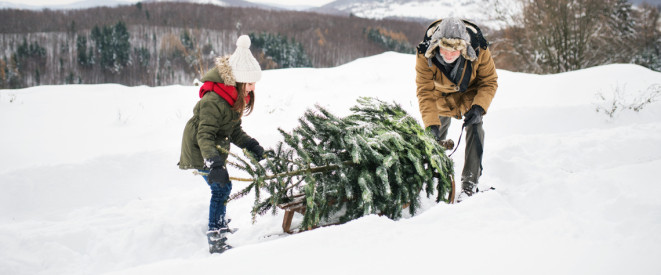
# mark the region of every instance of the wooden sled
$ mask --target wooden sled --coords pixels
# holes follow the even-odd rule
[[[278,205],[278,209],[279,208],[285,211],[283,219],[282,226],[283,232],[291,234],[296,233],[302,230],[292,230],[291,227],[292,220],[295,213],[305,214],[306,206],[305,194],[299,194],[293,196],[291,202],[283,204]],[[455,185],[454,176],[450,174],[451,180],[451,189],[449,193],[449,204],[454,204],[455,202],[456,189]],[[409,206],[404,204],[403,208],[407,208]],[[315,228],[309,228],[306,230],[310,230]]]

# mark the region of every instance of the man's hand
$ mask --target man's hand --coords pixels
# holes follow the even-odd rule
[[[482,115],[484,114],[484,110],[481,106],[477,105],[473,105],[469,111],[464,115],[464,126],[468,126],[473,124],[477,124],[481,122],[482,122]]]

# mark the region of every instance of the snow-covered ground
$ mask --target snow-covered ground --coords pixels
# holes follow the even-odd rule
[[[498,70],[500,86],[485,121],[486,136],[483,183],[493,185],[498,190],[481,193],[457,205],[437,204],[425,198],[420,213],[397,221],[372,215],[341,225],[328,227],[289,236],[280,235],[282,214],[261,216],[252,225],[250,214],[251,196],[229,203],[228,214],[240,230],[229,239],[236,248],[220,255],[208,255],[205,235],[209,190],[202,178],[177,168],[182,130],[197,100],[197,86],[129,87],[111,84],[95,85],[42,86],[18,90],[0,90],[0,274],[472,274],[657,274],[661,269],[661,187],[656,173],[661,164],[661,103],[654,102],[638,112],[624,110],[611,117],[595,109],[609,106],[609,99],[616,96],[621,103],[648,96],[648,86],[661,83],[661,74],[638,66],[625,64],[604,66],[555,75],[532,75]],[[256,111],[244,119],[244,130],[268,147],[282,139],[275,129],[290,130],[304,111],[317,103],[345,116],[359,95],[397,102],[420,120],[415,93],[414,56],[387,52],[334,68],[320,69],[289,69],[265,71],[257,87]],[[458,175],[463,164],[463,147],[454,156]],[[448,137],[459,137],[460,123],[455,120]],[[246,185],[235,181],[234,192]]]
[[[440,18],[455,17],[467,19],[473,21],[481,26],[487,26],[494,29],[501,29],[509,24],[513,24],[512,20],[513,16],[521,13],[522,9],[519,0],[447,0],[443,1],[435,0],[413,0],[409,1],[391,0],[367,1],[335,1],[325,6],[334,8],[361,17],[375,19],[381,19],[391,17],[417,18],[429,20],[430,23]]]

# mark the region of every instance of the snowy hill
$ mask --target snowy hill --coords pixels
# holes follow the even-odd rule
[[[437,204],[424,197],[422,211],[397,221],[371,215],[348,223],[288,236],[280,236],[283,213],[262,216],[252,225],[249,211],[253,201],[250,196],[229,203],[228,214],[240,230],[229,239],[236,248],[220,255],[208,255],[205,236],[209,191],[202,178],[177,168],[182,130],[197,100],[197,86],[131,87],[111,84],[95,85],[42,86],[18,90],[0,90],[0,239],[0,274],[441,274],[657,274],[661,265],[656,259],[661,258],[661,189],[655,172],[661,165],[661,103],[653,102],[638,112],[624,110],[611,117],[594,110],[610,106],[610,97],[622,103],[653,96],[648,89],[653,84],[661,85],[661,74],[635,65],[618,64],[553,75],[534,75],[498,70],[500,86],[485,121],[486,138],[483,183],[494,185],[497,190],[479,194],[457,205]],[[282,139],[275,129],[293,129],[304,110],[318,103],[341,115],[346,115],[358,96],[370,96],[399,103],[420,121],[415,92],[414,56],[387,52],[330,69],[289,69],[265,71],[257,87],[257,104],[254,113],[244,118],[244,130],[268,147]],[[463,147],[453,157],[459,174],[463,163]],[[459,137],[460,123],[454,120],[448,137]],[[301,216],[296,216],[293,224],[300,223]],[[244,185],[236,182],[234,192]]]
[[[337,11],[341,13],[352,14],[359,17],[376,19],[391,18],[405,18],[422,20],[430,22],[440,18],[451,17],[457,17],[469,19],[486,26],[494,28],[502,28],[506,22],[504,18],[519,13],[520,8],[518,2],[514,0],[446,0],[442,1],[434,0],[338,0],[321,7],[316,11],[327,12]]]

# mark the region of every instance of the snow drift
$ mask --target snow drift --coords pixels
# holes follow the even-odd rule
[[[635,65],[618,64],[553,75],[532,75],[498,70],[500,86],[484,123],[486,134],[483,183],[495,186],[498,190],[479,194],[457,205],[435,204],[432,199],[423,198],[423,208],[415,215],[395,221],[372,215],[344,224],[288,236],[281,234],[282,213],[259,217],[254,225],[250,218],[251,196],[232,202],[227,208],[234,227],[241,228],[228,241],[237,248],[220,255],[208,255],[205,236],[209,191],[201,177],[177,169],[182,130],[197,99],[197,86],[129,87],[111,84],[89,85],[41,86],[18,90],[0,90],[0,274],[338,274],[563,274],[656,274],[661,267],[657,259],[661,257],[661,189],[655,173],[661,166],[661,104],[653,102],[638,111],[620,109],[610,116],[595,110],[612,106],[610,99],[654,98],[659,93],[649,87],[661,84],[661,74]],[[281,139],[276,128],[292,129],[304,111],[316,103],[344,116],[362,95],[397,102],[418,119],[413,55],[386,53],[327,69],[289,69],[265,71],[256,91],[255,113],[244,118],[243,129],[268,148]],[[454,155],[457,177],[462,170],[463,147]],[[457,140],[461,123],[455,120],[448,137]],[[234,192],[243,187],[236,182]]]

